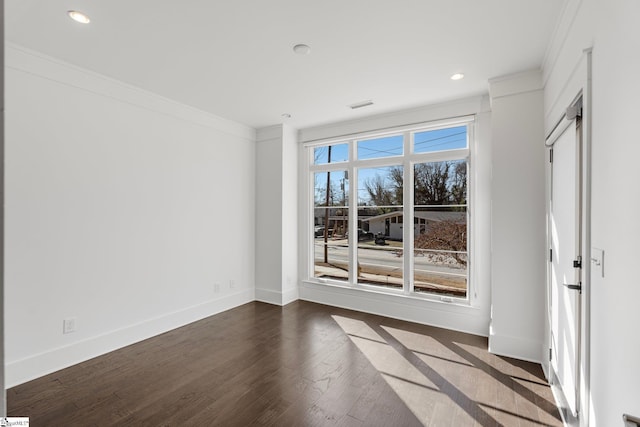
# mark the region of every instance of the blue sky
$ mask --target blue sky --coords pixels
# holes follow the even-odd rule
[[[414,134],[414,153],[434,152],[455,149],[467,148],[467,139],[466,126],[456,127],[418,132]],[[394,156],[403,154],[402,135],[396,135],[387,137],[358,141],[357,151],[359,160]],[[344,162],[348,160],[348,143],[332,145],[331,156],[331,163]],[[328,146],[314,148],[314,154],[316,157],[315,164],[324,164],[328,163]]]
[[[447,128],[414,133],[414,153],[424,153],[467,148],[467,133],[466,126]],[[395,135],[386,137],[357,141],[357,152],[358,160],[363,160],[403,155],[403,135]],[[358,199],[368,199],[364,184],[365,180],[374,178],[376,174],[386,178],[390,167],[363,169],[358,170]],[[349,150],[348,143],[331,145],[331,163],[348,162]],[[314,148],[315,164],[328,164],[328,146]],[[336,188],[341,188],[341,182],[345,177],[345,172],[333,172],[331,176],[331,181],[336,184]],[[320,178],[317,184],[324,188],[327,181]],[[387,188],[392,188],[392,182],[387,179]]]

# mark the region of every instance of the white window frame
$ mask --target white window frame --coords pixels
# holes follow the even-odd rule
[[[438,302],[455,303],[463,305],[471,305],[472,297],[476,293],[474,275],[475,260],[473,222],[475,178],[473,160],[473,151],[476,145],[475,134],[476,120],[474,115],[450,119],[433,121],[375,131],[363,132],[342,137],[328,138],[304,143],[306,169],[309,179],[305,203],[309,206],[306,233],[313,231],[314,217],[313,199],[315,192],[314,174],[318,172],[330,172],[347,171],[349,178],[349,220],[350,228],[358,221],[357,174],[358,168],[370,168],[390,166],[402,166],[405,173],[403,193],[404,197],[402,208],[404,220],[413,222],[414,196],[414,165],[420,163],[460,160],[467,161],[467,252],[468,256],[467,273],[467,290],[465,298],[424,292],[414,292],[414,262],[413,249],[414,227],[403,227],[403,242],[408,242],[410,250],[403,250],[403,289],[397,289],[358,283],[356,270],[353,266],[357,265],[357,233],[350,233],[348,242],[349,252],[349,276],[347,281],[314,277],[315,266],[314,253],[314,239],[309,240],[305,255],[307,269],[304,280],[309,282],[385,294],[402,296]],[[467,127],[467,148],[423,153],[413,153],[415,133],[454,127],[463,125]],[[357,141],[396,135],[403,134],[404,151],[403,155],[361,160],[357,160]],[[313,165],[313,148],[348,143],[350,157],[344,162]]]

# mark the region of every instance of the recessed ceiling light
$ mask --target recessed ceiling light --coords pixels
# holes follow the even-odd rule
[[[464,78],[464,74],[462,73],[456,73],[450,76],[451,80],[460,80]]]
[[[311,47],[305,44],[298,44],[293,47],[293,51],[297,54],[302,55],[306,55],[310,53],[311,51]]]
[[[90,23],[90,19],[88,16],[81,12],[72,10],[69,10],[68,13],[69,17],[75,21],[83,24],[87,24]]]
[[[281,116],[282,118],[287,119],[291,118],[291,114],[285,113],[281,114]]]

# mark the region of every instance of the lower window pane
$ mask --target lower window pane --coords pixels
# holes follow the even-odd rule
[[[344,281],[348,281],[349,270],[348,261],[348,246],[345,241],[344,245],[338,244],[328,244],[325,246],[324,242],[316,240],[315,247],[315,258],[314,277]],[[325,257],[325,247],[327,256]]]
[[[315,220],[318,225],[314,226],[314,277],[345,281],[348,281],[349,273],[348,224],[348,208],[340,207],[336,208],[315,208]]]
[[[357,264],[358,271],[357,280],[359,284],[372,285],[403,289],[403,218],[402,207],[386,207],[383,214],[381,208],[360,208],[358,213],[360,228],[358,229]]]
[[[433,293],[465,298],[467,294],[467,269],[466,262],[467,254],[453,254],[449,252],[416,249],[414,261],[414,291],[420,293]],[[458,258],[464,261],[459,262]]]
[[[465,298],[467,295],[468,262],[467,241],[467,221],[466,206],[441,206],[439,207],[419,207],[414,210],[414,291],[421,293],[433,293]]]

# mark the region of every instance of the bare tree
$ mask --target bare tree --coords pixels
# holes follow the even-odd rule
[[[390,206],[395,204],[395,197],[394,192],[390,190],[386,179],[380,175],[375,175],[375,177],[366,179],[364,185],[369,197],[372,206]],[[386,209],[381,209],[382,211],[386,211]]]
[[[467,200],[467,163],[463,161],[458,161],[456,162],[451,162],[452,173],[450,190],[451,194],[452,204],[466,204]]]
[[[414,197],[416,205],[435,205],[466,204],[467,194],[467,165],[465,161],[445,161],[441,162],[422,163],[414,165]],[[394,183],[396,198],[402,200],[402,190],[404,181],[402,168],[398,167],[390,170],[389,175],[389,179]]]
[[[424,163],[416,164],[414,168],[415,192],[415,205],[438,205],[449,204],[449,186],[450,162],[432,162],[430,163]]]
[[[449,254],[455,259],[457,263],[463,266],[467,266],[467,258],[466,254],[467,248],[467,227],[465,222],[450,220],[444,220],[430,223],[425,234],[421,234],[415,238],[414,245],[415,249],[425,249],[453,251]]]
[[[395,194],[395,198],[398,204],[403,204],[403,193],[404,175],[403,168],[399,166],[395,166],[389,170],[389,177],[393,184]]]

